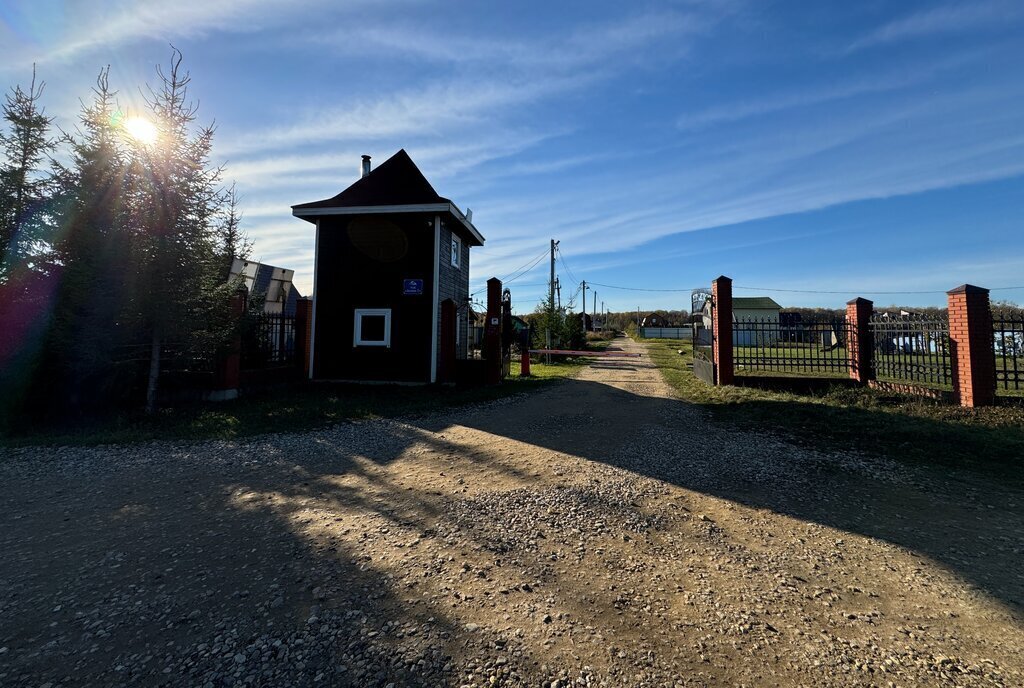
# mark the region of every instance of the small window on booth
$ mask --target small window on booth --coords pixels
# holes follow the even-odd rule
[[[354,346],[369,346],[390,347],[391,341],[391,309],[356,309],[354,327]]]
[[[461,250],[462,244],[461,239],[453,234],[451,238],[451,267],[460,268]]]

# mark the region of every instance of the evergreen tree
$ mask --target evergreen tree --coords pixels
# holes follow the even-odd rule
[[[54,146],[50,133],[51,119],[44,112],[39,102],[46,84],[36,84],[36,73],[33,67],[32,81],[27,91],[16,85],[6,97],[3,107],[3,115],[8,131],[0,133],[0,231],[0,285],[7,281],[14,266],[25,259],[44,239],[43,211],[52,178],[40,166]]]
[[[65,136],[72,153],[72,164],[61,176],[61,202],[57,204],[60,229],[52,247],[55,259],[61,266],[61,282],[54,308],[53,325],[49,333],[47,354],[50,397],[59,396],[61,409],[105,401],[118,391],[119,376],[111,374],[117,346],[133,341],[132,322],[126,318],[126,303],[131,297],[128,281],[132,239],[125,222],[128,199],[126,191],[126,165],[122,134],[117,126],[119,115],[115,101],[116,93],[109,88],[107,67],[98,75],[91,104],[84,105],[79,120],[78,136]]]
[[[197,107],[186,99],[190,75],[181,68],[182,54],[174,48],[168,73],[158,68],[159,86],[150,92],[149,111],[159,136],[153,145],[138,141],[135,146],[136,170],[143,172],[141,202],[136,214],[139,249],[137,263],[144,292],[139,311],[150,333],[150,366],[147,385],[146,407],[151,413],[156,407],[162,356],[169,341],[190,358],[211,359],[233,325],[229,315],[230,287],[223,278],[225,227],[214,222],[224,199],[218,188],[222,170],[211,166],[209,158],[214,130],[210,125],[192,133]]]

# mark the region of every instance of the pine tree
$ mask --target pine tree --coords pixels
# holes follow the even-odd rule
[[[2,156],[0,163],[0,284],[7,282],[13,268],[44,240],[43,211],[52,178],[40,166],[55,145],[49,134],[52,121],[44,112],[39,103],[46,84],[40,82],[37,86],[34,66],[32,80],[27,91],[16,85],[6,97],[2,114],[9,131],[0,133],[0,149]]]
[[[63,173],[58,214],[60,230],[53,246],[54,259],[61,265],[61,282],[54,308],[53,324],[48,339],[49,389],[57,391],[63,406],[77,407],[107,401],[117,390],[118,377],[111,374],[115,347],[133,340],[132,323],[126,317],[126,305],[131,296],[126,277],[129,273],[132,237],[127,228],[126,162],[122,135],[117,126],[116,93],[109,88],[109,67],[98,74],[91,104],[83,106],[77,136],[66,135],[72,154],[71,166]]]
[[[214,131],[211,125],[192,133],[197,107],[186,99],[190,75],[181,68],[182,54],[174,48],[168,73],[158,67],[159,87],[152,91],[148,109],[158,132],[158,140],[151,146],[140,143],[135,147],[136,169],[144,171],[140,212],[135,212],[138,221],[140,284],[145,288],[140,311],[150,333],[150,366],[147,385],[146,409],[151,412],[156,408],[162,355],[166,342],[172,342],[192,358],[210,359],[233,325],[227,313],[231,290],[223,278],[223,236],[215,220],[224,198],[218,187],[222,170],[211,166],[209,159]]]

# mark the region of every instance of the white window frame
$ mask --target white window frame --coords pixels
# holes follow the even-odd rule
[[[390,348],[391,342],[391,309],[355,309],[354,332],[353,346],[364,346],[385,347]],[[362,318],[365,316],[384,316],[385,322],[384,340],[380,341],[374,340],[366,341],[362,339]]]
[[[453,233],[451,236],[451,253],[450,260],[451,266],[457,269],[461,269],[461,257],[462,243],[461,238],[457,236]]]

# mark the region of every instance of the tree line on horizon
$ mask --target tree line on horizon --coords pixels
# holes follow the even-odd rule
[[[109,80],[109,67],[100,70],[89,100],[83,102],[73,131],[61,131],[43,108],[44,84],[37,81],[34,68],[29,87],[13,86],[3,103],[0,136],[0,354],[0,419],[66,417],[70,414],[121,404],[156,408],[161,370],[170,354],[186,359],[207,361],[218,354],[236,326],[229,311],[230,296],[239,285],[229,280],[232,258],[245,256],[249,245],[242,232],[234,188],[223,183],[223,170],[210,162],[214,127],[196,124],[197,106],[188,99],[189,74],[182,67],[182,54],[174,48],[167,70],[157,67],[155,87],[146,86],[145,119],[153,134],[145,140],[132,137]]]

